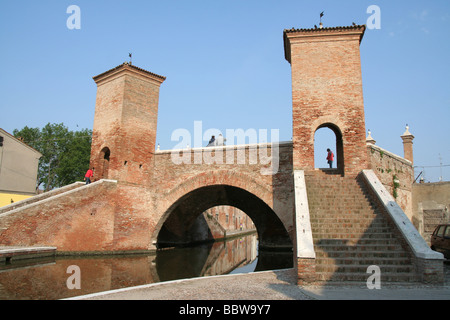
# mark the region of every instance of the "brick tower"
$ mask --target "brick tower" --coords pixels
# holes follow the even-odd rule
[[[159,95],[159,88],[165,78],[132,65],[128,62],[92,78],[97,83],[97,93],[91,152],[91,167],[95,167],[95,179],[107,178],[135,184],[148,184],[151,170],[156,138]]]
[[[365,26],[357,26],[346,27],[284,30],[285,59],[291,64],[292,80],[293,120],[293,159],[294,169],[310,170],[314,169],[314,153],[319,152],[325,160],[327,150],[314,150],[314,134],[319,128],[328,127],[336,134],[336,148],[335,152],[338,171],[346,175],[355,175],[368,166],[366,145],[363,95],[360,56],[359,46],[365,31]]]

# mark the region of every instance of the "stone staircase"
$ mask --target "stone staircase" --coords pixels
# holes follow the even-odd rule
[[[373,264],[381,268],[381,281],[392,282],[407,282],[416,281],[415,270],[408,253],[401,245],[383,214],[370,199],[364,185],[353,178],[343,177],[330,171],[315,170],[311,172],[305,172],[305,176],[316,259],[316,273],[318,281],[365,282],[372,273],[367,273],[367,268]]]

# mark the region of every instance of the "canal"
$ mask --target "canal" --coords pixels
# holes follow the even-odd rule
[[[53,300],[128,287],[174,280],[227,274],[291,268],[293,264],[292,252],[273,252],[258,250],[257,234],[253,234],[222,241],[190,247],[162,250],[153,254],[97,256],[56,257],[52,258],[15,261],[9,264],[0,265],[0,300]],[[80,288],[70,288],[74,282],[73,265],[79,270],[79,280]]]

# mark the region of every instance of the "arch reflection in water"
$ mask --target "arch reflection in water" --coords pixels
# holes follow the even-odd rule
[[[52,260],[34,260],[22,261],[20,265],[16,262],[6,265],[0,265],[0,300],[21,299],[27,300],[38,299],[58,299],[99,292],[171,280],[234,273],[239,273],[288,268],[292,268],[292,252],[277,252],[257,251],[258,244],[256,234],[237,238],[228,241],[212,243],[194,247],[160,251],[152,255],[99,256],[81,257],[58,257]],[[69,276],[66,269],[72,265],[78,265],[81,271],[81,290],[71,290],[67,288],[66,282]]]
[[[231,240],[196,246],[157,252],[156,261],[156,267],[158,276],[160,281],[166,281],[178,279],[197,277],[220,275],[232,273],[245,273],[259,271],[292,268],[293,264],[293,257],[292,252],[258,251],[258,243],[256,234],[237,238]]]

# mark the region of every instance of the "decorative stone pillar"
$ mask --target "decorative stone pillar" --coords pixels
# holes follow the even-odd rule
[[[409,127],[410,126],[406,125],[406,130],[402,136],[401,137],[403,141],[404,149],[404,158],[407,160],[411,161],[412,165],[413,163],[413,139],[415,138],[409,131]]]
[[[371,145],[375,145],[376,143],[376,139],[375,141],[371,135],[371,132],[369,128],[368,132],[368,136],[366,138],[366,143]]]

